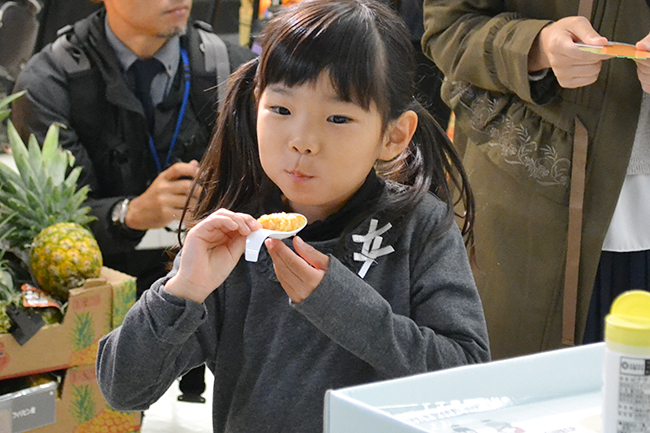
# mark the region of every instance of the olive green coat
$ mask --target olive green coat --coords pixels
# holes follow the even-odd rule
[[[528,52],[539,30],[553,20],[577,14],[578,0],[516,1],[480,0],[425,0],[425,33],[422,46],[446,76],[442,92],[443,99],[453,108],[457,116],[455,143],[461,153],[476,195],[477,211],[475,231],[477,259],[476,280],[484,303],[494,358],[507,357],[560,347],[563,285],[568,219],[568,203],[574,118],[578,117],[590,132],[583,223],[576,338],[581,341],[602,245],[626,172],[634,137],[642,92],[633,60],[619,58],[604,62],[598,81],[590,86],[572,90],[559,88],[553,76],[531,86],[527,70]],[[594,0],[591,21],[597,31],[611,41],[635,43],[650,33],[650,10],[644,0],[607,1]]]

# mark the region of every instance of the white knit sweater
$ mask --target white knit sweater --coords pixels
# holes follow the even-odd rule
[[[627,172],[628,175],[646,174],[650,174],[650,95],[644,92],[640,111],[638,124],[630,160]]]
[[[650,200],[650,94],[644,93],[640,110],[638,123],[632,152],[628,167],[627,173],[602,249],[605,251],[626,252],[650,250]]]

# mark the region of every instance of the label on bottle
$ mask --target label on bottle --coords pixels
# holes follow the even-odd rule
[[[605,355],[604,397],[603,416],[603,433],[650,433],[650,357],[639,357],[615,352],[607,349]]]

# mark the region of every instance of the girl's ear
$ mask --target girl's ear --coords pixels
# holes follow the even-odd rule
[[[414,134],[418,124],[418,116],[414,111],[408,110],[402,114],[399,118],[390,124],[385,135],[385,141],[380,152],[378,159],[385,161],[392,160],[407,148]]]

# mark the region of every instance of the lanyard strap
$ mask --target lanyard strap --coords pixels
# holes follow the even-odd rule
[[[175,128],[166,157],[164,166],[162,166],[151,133],[149,133],[148,141],[149,147],[155,163],[158,173],[162,172],[163,168],[167,168],[169,164],[173,150],[175,145],[180,131],[180,127],[185,114],[189,98],[191,77],[190,73],[189,58],[185,49],[181,47],[181,55],[184,74],[183,73],[184,91],[182,103],[176,123]]]

